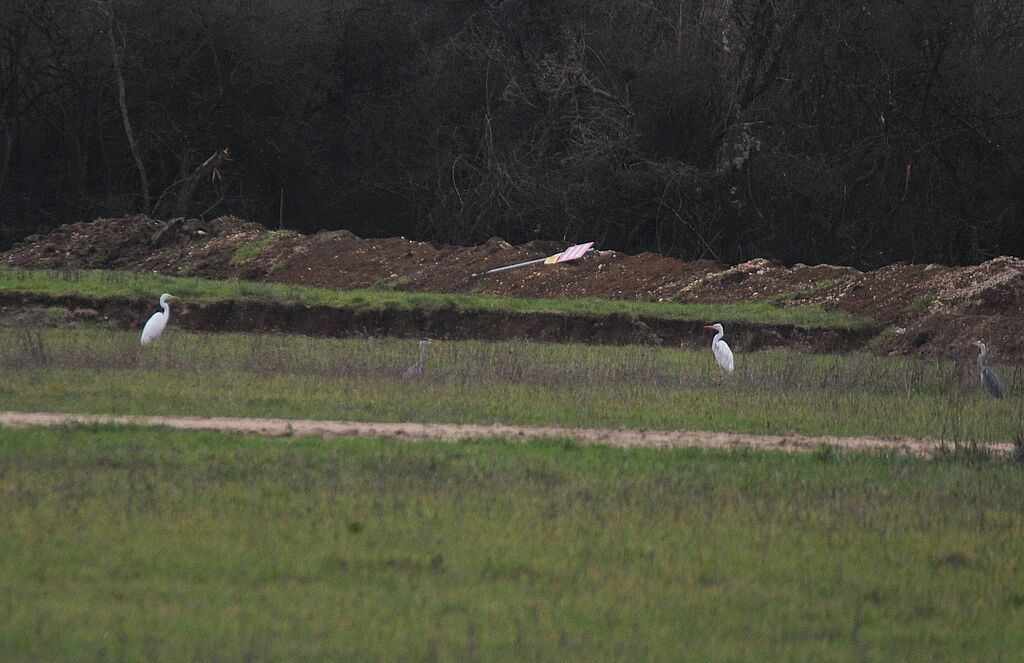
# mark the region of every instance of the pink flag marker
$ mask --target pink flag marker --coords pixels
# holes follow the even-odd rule
[[[593,250],[594,241],[588,243],[571,246],[563,252],[544,258],[537,259],[504,266],[496,268],[479,273],[472,274],[473,277],[478,277],[486,274],[490,274],[541,263],[548,264],[553,264],[577,260]]]
[[[595,242],[589,242],[587,243],[571,246],[561,253],[556,262],[561,263],[576,260],[582,257],[590,250],[594,243]]]

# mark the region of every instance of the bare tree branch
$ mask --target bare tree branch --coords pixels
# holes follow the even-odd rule
[[[143,201],[143,211],[146,215],[151,213],[151,205],[148,175],[131,124],[127,107],[125,78],[122,70],[120,50],[117,41],[119,35],[123,44],[124,40],[114,15],[112,0],[108,0],[102,7],[108,19],[108,27],[110,46],[116,80],[118,88],[118,101],[126,137],[140,178],[140,185]]]

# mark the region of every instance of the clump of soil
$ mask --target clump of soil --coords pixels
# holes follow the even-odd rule
[[[985,339],[995,360],[1024,360],[1024,263],[1019,258],[1001,257],[973,267],[897,264],[866,272],[843,266],[784,266],[762,258],[731,267],[706,260],[686,262],[654,254],[629,255],[600,250],[575,263],[530,267],[477,277],[473,274],[508,264],[545,257],[566,248],[563,243],[537,241],[514,247],[498,237],[472,248],[414,241],[403,238],[363,239],[347,231],[322,232],[306,236],[289,231],[275,231],[229,216],[209,221],[176,219],[166,223],[138,215],[65,225],[48,234],[30,237],[0,257],[1,262],[17,267],[116,269],[213,278],[236,278],[341,288],[378,288],[416,291],[469,292],[530,297],[595,297],[644,301],[727,302],[770,300],[779,306],[812,304],[844,310],[892,327],[889,332],[873,342],[872,350],[886,353],[967,356],[972,339]]]

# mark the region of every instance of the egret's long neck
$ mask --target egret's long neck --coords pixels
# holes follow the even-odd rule
[[[724,330],[720,331],[718,331],[713,340],[712,344],[713,346],[720,340],[724,337]]]
[[[979,353],[977,357],[977,363],[979,370],[984,369],[985,365],[985,358],[987,353],[987,349],[981,346]]]
[[[425,362],[427,347],[426,343],[420,343],[420,351],[419,358],[417,363],[421,366],[423,366]]]
[[[169,321],[170,311],[170,307],[168,302],[162,302],[161,305],[165,316]]]

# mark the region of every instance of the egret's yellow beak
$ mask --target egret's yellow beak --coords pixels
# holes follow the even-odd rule
[[[173,296],[168,297],[168,301],[174,302],[178,302],[182,300],[178,297],[171,295]]]
[[[710,325],[705,325],[703,328],[706,330],[715,330],[714,326]]]

